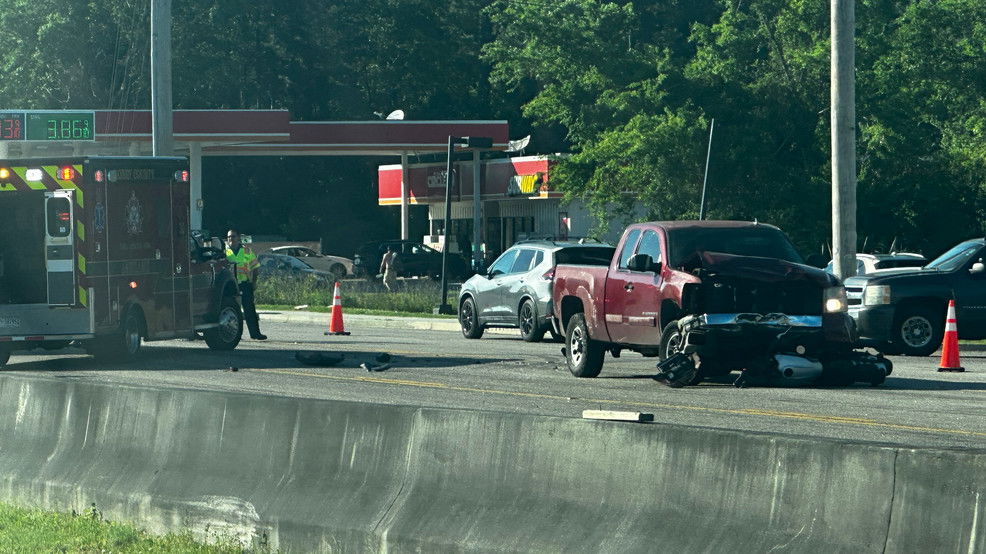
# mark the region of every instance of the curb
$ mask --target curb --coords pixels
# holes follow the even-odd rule
[[[415,317],[369,315],[354,314],[345,316],[347,331],[353,327],[441,331],[460,332],[459,321],[452,319],[419,318]],[[330,313],[304,311],[270,311],[258,310],[258,314],[264,322],[314,324],[329,326]],[[519,330],[510,328],[494,328],[485,330],[488,333],[514,335],[519,335]]]

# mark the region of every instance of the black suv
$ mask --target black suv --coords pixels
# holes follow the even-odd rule
[[[442,253],[418,242],[402,240],[368,242],[357,249],[353,261],[353,273],[358,277],[372,277],[378,274],[382,256],[390,246],[396,254],[395,267],[399,276],[410,277],[414,276],[440,278],[442,265]],[[459,255],[449,253],[447,262],[449,278],[455,279],[464,278],[470,274],[468,265]]]
[[[923,267],[904,269],[848,278],[845,282],[850,314],[856,321],[861,344],[875,347],[887,353],[926,356],[937,350],[942,343],[948,300],[955,299],[958,331],[960,339],[986,339],[986,266],[982,265],[986,253],[986,239],[973,239],[960,243]]]

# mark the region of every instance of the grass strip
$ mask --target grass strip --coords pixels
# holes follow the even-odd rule
[[[416,317],[440,319],[456,319],[455,315],[436,314],[429,312],[408,312],[388,310],[360,308],[353,308],[348,306],[344,306],[344,314],[385,316],[404,317]],[[286,312],[297,311],[302,311],[324,313],[331,313],[331,306],[323,306],[319,305],[306,307],[302,310],[294,310],[295,306],[279,304],[258,304],[257,309],[263,311],[282,311]]]
[[[194,540],[189,532],[155,536],[130,525],[103,520],[99,511],[92,507],[81,514],[57,513],[31,509],[25,509],[6,504],[0,503],[0,552],[32,553],[39,552],[54,552],[89,553],[102,552],[125,553],[171,553],[175,552],[211,554],[242,553],[248,551],[235,541],[221,539],[215,544],[205,544]]]
[[[388,315],[407,314],[415,316],[431,316],[434,308],[438,306],[441,293],[440,283],[426,279],[400,280],[390,292],[378,281],[350,280],[342,282],[340,293],[345,311],[351,313],[365,313],[371,315]],[[258,305],[273,306],[286,306],[309,305],[309,310],[316,311],[319,307],[332,308],[334,289],[330,285],[309,279],[296,279],[272,278],[259,281],[255,297]],[[458,294],[458,287],[448,289],[448,300],[454,305]],[[361,312],[355,310],[369,310]]]

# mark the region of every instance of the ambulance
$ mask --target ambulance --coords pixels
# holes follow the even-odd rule
[[[209,240],[189,228],[189,167],[186,159],[169,157],[87,157],[29,160],[0,160],[0,366],[6,365],[13,350],[40,348],[51,350],[78,345],[102,359],[129,360],[139,353],[142,341],[202,337],[212,350],[233,350],[239,343],[244,323],[236,285],[218,238]]]

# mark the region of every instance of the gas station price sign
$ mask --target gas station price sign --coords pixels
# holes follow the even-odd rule
[[[0,140],[53,141],[93,141],[95,137],[95,117],[93,111],[10,111],[0,112]]]
[[[25,140],[24,130],[25,116],[24,112],[0,112],[0,140]]]

